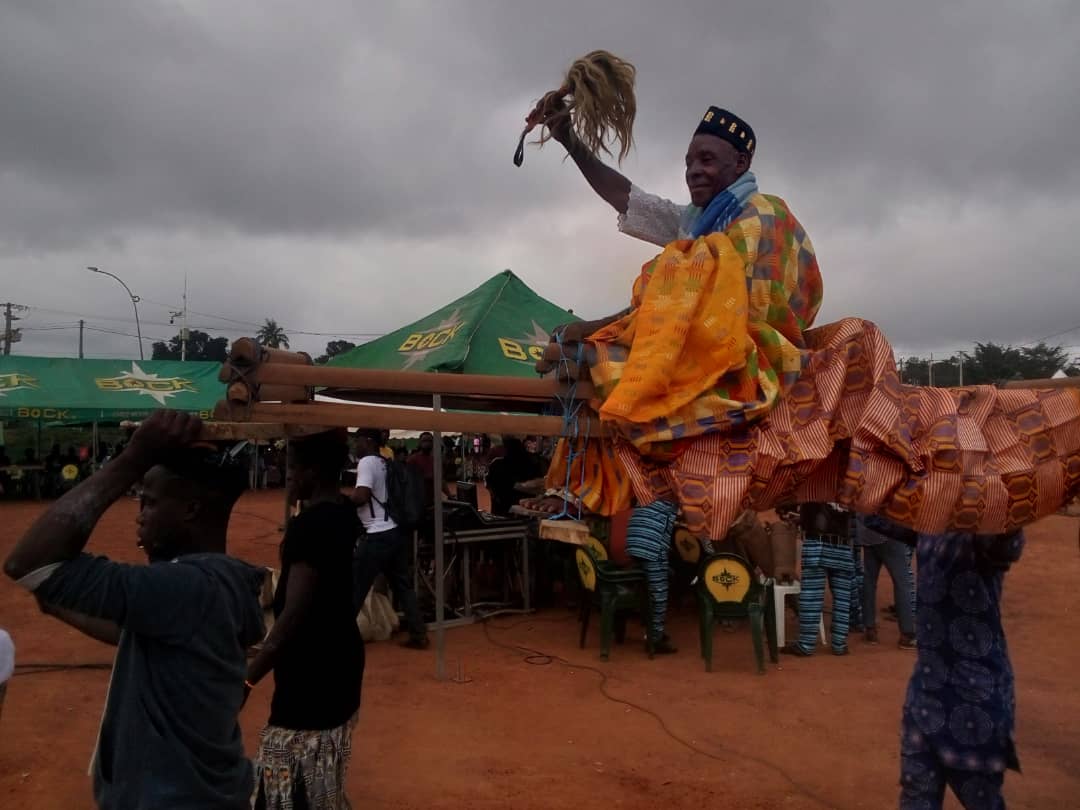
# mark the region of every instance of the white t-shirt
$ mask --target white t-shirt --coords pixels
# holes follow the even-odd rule
[[[374,534],[396,529],[396,523],[392,520],[383,504],[387,504],[388,496],[386,477],[387,468],[384,460],[379,456],[372,455],[361,458],[358,463],[356,486],[369,488],[372,495],[372,502],[358,506],[358,515],[367,533]]]

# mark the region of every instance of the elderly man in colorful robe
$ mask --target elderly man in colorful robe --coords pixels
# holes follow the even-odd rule
[[[593,189],[618,212],[619,231],[666,249],[644,267],[635,287],[633,307],[611,317],[560,328],[538,368],[545,373],[589,337],[591,378],[604,402],[600,415],[621,427],[620,460],[613,445],[597,446],[588,462],[582,453],[570,475],[585,508],[608,515],[630,504],[632,487],[643,505],[634,510],[628,529],[628,552],[642,563],[649,577],[654,606],[651,632],[656,652],[675,650],[664,631],[670,530],[682,496],[660,472],[665,459],[685,450],[695,436],[725,424],[740,425],[767,411],[785,385],[799,377],[805,347],[801,333],[812,324],[822,298],[822,282],[811,242],[783,199],[762,194],[750,169],[758,141],[750,124],[726,110],[710,106],[699,123],[687,148],[685,176],[691,203],[684,206],[645,192],[585,149],[566,122],[553,131]],[[566,481],[566,447],[557,452],[548,480],[555,487]],[[532,503],[543,511],[559,511],[562,502]],[[626,465],[628,454],[649,463]],[[664,285],[648,284],[658,275],[666,280]],[[741,340],[749,328],[752,341]]]

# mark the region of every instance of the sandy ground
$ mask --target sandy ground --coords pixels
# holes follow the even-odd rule
[[[598,661],[596,635],[579,651],[574,614],[561,609],[452,630],[447,637],[451,669],[463,668],[464,682],[437,682],[433,652],[408,651],[388,642],[369,646],[361,720],[354,737],[348,794],[356,808],[522,808],[575,807],[886,808],[895,807],[900,707],[914,655],[894,648],[896,625],[882,622],[882,645],[872,648],[853,638],[851,656],[785,660],[762,676],[755,675],[748,628],[717,633],[715,672],[706,673],[697,654],[695,617],[688,607],[677,611],[671,626],[681,654],[649,662],[637,642],[616,648],[609,664]],[[1080,576],[1077,518],[1053,517],[1031,528],[1025,557],[1006,579],[1005,617],[1017,680],[1019,750],[1025,773],[1008,775],[1006,792],[1010,808],[1080,807],[1080,692],[1074,687],[1080,658],[1080,618],[1074,588]],[[0,723],[0,808],[91,808],[87,769],[109,674],[98,669],[15,676],[10,684]],[[109,663],[111,650],[38,613],[32,599],[6,581],[0,582],[0,624],[15,638],[19,662]],[[248,495],[238,507],[231,530],[231,553],[260,564],[275,562],[281,509],[279,494]],[[90,548],[119,559],[137,560],[133,531],[134,501],[116,503],[96,530]],[[42,508],[36,504],[0,503],[0,555]],[[259,686],[240,718],[250,751],[268,711],[271,681]],[[529,659],[515,644],[566,660]],[[891,602],[891,584],[883,574],[879,604]]]

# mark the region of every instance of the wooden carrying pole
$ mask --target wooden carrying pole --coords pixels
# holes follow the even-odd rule
[[[198,439],[205,442],[253,440],[267,441],[283,438],[301,438],[327,431],[330,427],[319,425],[290,424],[259,422],[205,421]],[[122,421],[120,427],[126,429],[137,429],[142,422],[137,421]]]
[[[218,403],[215,412],[215,419],[249,419],[255,423],[290,423],[331,427],[354,427],[452,432],[555,436],[563,435],[564,421],[562,417],[548,416],[481,413],[463,413],[355,404],[327,403],[323,402],[299,404],[253,403],[246,410],[246,414],[238,412],[230,402]]]
[[[223,365],[220,376],[222,382],[233,382],[237,376],[250,386],[282,386],[290,389],[319,387],[354,392],[432,394],[541,401],[549,401],[566,393],[566,386],[553,377],[535,378],[515,378],[468,374],[438,374],[419,372],[344,368],[304,364],[295,354],[285,363],[277,358],[294,354],[275,350],[263,359],[249,362],[252,350],[244,344],[240,356],[236,354],[238,344],[246,343],[247,339],[235,342],[229,361]],[[592,399],[592,385],[583,381],[576,384],[575,397],[582,400]],[[281,397],[259,396],[258,400],[265,401]]]
[[[548,400],[565,393],[565,385],[552,377],[536,378],[516,378],[466,374],[437,374],[421,372],[397,371],[277,364],[272,361],[256,365],[247,376],[249,380],[257,384],[269,384],[285,386],[318,387],[364,392],[392,392],[487,397],[516,398],[526,400]],[[591,383],[581,382],[577,384],[576,397],[580,399],[590,399],[593,393]],[[224,373],[230,364],[223,367]]]

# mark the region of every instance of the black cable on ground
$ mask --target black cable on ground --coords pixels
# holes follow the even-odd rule
[[[13,676],[38,674],[61,671],[80,670],[112,670],[113,663],[80,663],[76,664],[64,663],[21,663],[15,665]]]
[[[246,517],[257,519],[273,524],[279,528],[282,522],[278,519],[268,517],[259,513],[236,510],[234,509],[231,514]]]
[[[608,690],[607,683],[610,675],[596,667],[575,663],[556,655],[515,644],[507,644],[493,638],[488,628],[488,622],[484,621],[482,625],[486,637],[491,644],[523,656],[524,662],[533,665],[546,665],[555,662],[569,668],[584,670],[600,676],[599,690],[603,697],[612,702],[641,712],[653,718],[668,737],[690,751],[719,762],[728,762],[724,757],[704,749],[674,733],[660,714],[637,703],[612,695]],[[785,769],[771,761],[716,744],[728,756],[754,763],[778,774],[799,794],[827,808],[834,808],[835,804],[827,800],[792,777]],[[498,629],[511,629],[507,627],[494,626]],[[516,622],[512,627],[525,622]]]

